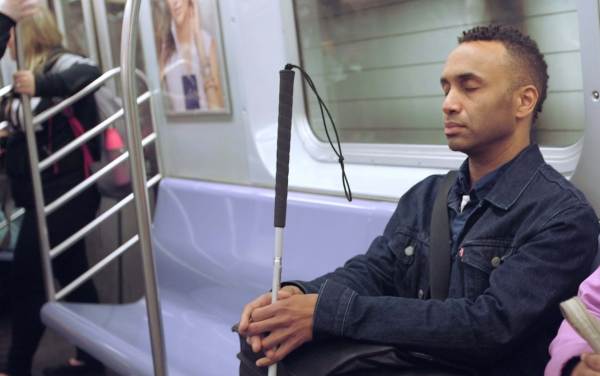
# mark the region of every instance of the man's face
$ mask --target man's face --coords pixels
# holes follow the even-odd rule
[[[450,149],[463,152],[471,156],[489,153],[510,143],[515,134],[516,126],[515,112],[516,108],[513,98],[512,81],[514,76],[505,47],[500,42],[479,41],[462,43],[450,53],[442,73],[441,83],[445,96],[442,108],[444,115],[444,130]]]

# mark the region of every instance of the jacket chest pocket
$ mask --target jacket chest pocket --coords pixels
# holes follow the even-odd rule
[[[508,242],[498,241],[471,241],[463,244],[459,250],[457,256],[461,264],[463,279],[464,295],[466,298],[474,300],[486,290],[489,286],[490,276],[496,268],[500,267],[505,260],[513,253],[513,249]]]
[[[395,257],[395,262],[394,283],[397,295],[401,297],[414,298],[424,298],[424,292],[427,291],[426,278],[423,267],[427,265],[427,259],[428,247],[423,241],[419,240],[417,234],[401,232],[397,232],[389,242],[389,246]]]

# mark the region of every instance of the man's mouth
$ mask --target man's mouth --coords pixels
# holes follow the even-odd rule
[[[448,122],[444,122],[444,132],[446,136],[453,136],[459,133],[465,126],[459,123],[454,122],[450,121],[446,121]]]

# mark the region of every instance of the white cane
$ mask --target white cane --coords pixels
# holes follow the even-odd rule
[[[317,98],[319,105],[326,136],[340,164],[342,175],[342,183],[347,200],[352,202],[352,192],[345,172],[344,161],[339,136],[334,122],[330,112],[317,91],[313,81],[307,73],[301,67],[291,64],[286,64],[285,69],[280,71],[279,109],[278,122],[277,154],[274,221],[275,231],[275,246],[273,266],[272,299],[272,303],[277,301],[281,280],[283,248],[283,230],[285,226],[286,218],[288,184],[289,162],[293,97],[294,69],[300,70],[302,76]],[[333,129],[338,149],[336,149],[328,131],[325,115],[326,113]],[[277,364],[272,364],[268,370],[268,376],[277,376]]]
[[[288,189],[289,155],[290,147],[293,93],[293,86],[295,73],[290,69],[280,70],[279,113],[278,120],[277,155],[274,220],[275,232],[275,244],[273,266],[272,297],[272,303],[277,301],[281,280],[283,245],[283,232],[286,220],[287,197]],[[268,370],[268,376],[277,376],[277,364],[272,364]]]

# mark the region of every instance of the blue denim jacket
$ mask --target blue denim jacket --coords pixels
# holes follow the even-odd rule
[[[591,263],[596,253],[599,228],[597,217],[581,192],[545,162],[537,146],[531,145],[518,155],[498,179],[467,220],[453,252],[449,296],[445,301],[428,299],[429,283],[429,266],[430,220],[435,194],[444,176],[430,176],[410,189],[401,199],[383,234],[373,241],[366,254],[357,256],[335,271],[309,282],[294,282],[306,292],[319,294],[314,317],[314,340],[336,336],[395,345],[408,350],[422,352],[477,369],[481,375],[541,375],[548,358],[547,348],[561,321],[558,303],[576,294],[578,285],[590,272]]]

